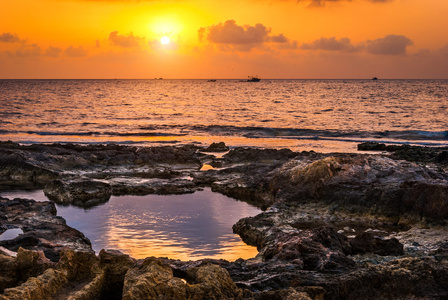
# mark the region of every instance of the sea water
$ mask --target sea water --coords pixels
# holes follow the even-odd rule
[[[231,147],[243,146],[279,148],[289,148],[296,151],[311,150],[322,152],[355,152],[357,143],[369,141],[403,144],[416,144],[434,146],[448,146],[448,80],[374,80],[262,80],[258,82],[248,82],[236,80],[218,80],[212,83],[205,80],[0,80],[0,140],[10,140],[22,143],[48,143],[55,142],[132,144],[145,146],[167,144],[174,145],[195,144],[205,146],[213,142],[223,141]]]
[[[321,152],[356,152],[357,143],[365,141],[436,146],[448,146],[448,80],[267,80],[263,79],[258,83],[235,80],[218,80],[212,83],[205,80],[0,80],[0,141],[10,140],[24,144],[35,143],[70,143],[93,144],[115,143],[141,146],[194,144],[206,146],[213,142],[223,141],[231,147],[242,146],[280,148],[289,148],[295,151],[310,150]],[[96,252],[103,248],[119,249],[138,258],[154,255],[183,259],[196,259],[207,257],[234,259],[241,257],[247,258],[256,254],[256,250],[244,244],[232,231],[231,227],[238,219],[259,213],[257,209],[206,189],[193,194],[173,196],[134,196],[112,197],[108,203],[88,210],[67,206],[57,206],[58,214],[64,217],[69,225],[80,230],[90,239]],[[18,196],[44,201],[48,199],[41,192],[17,191],[0,195],[11,198]]]

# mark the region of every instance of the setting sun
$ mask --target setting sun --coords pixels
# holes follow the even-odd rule
[[[170,38],[166,36],[163,36],[161,39],[161,44],[166,45],[170,43]]]
[[[356,1],[336,0],[233,1],[225,2],[190,0],[175,1],[83,0],[58,1],[40,0],[28,0],[26,7],[14,0],[2,0],[2,17],[0,21],[0,78],[107,78],[111,76],[119,78],[152,78],[162,73],[165,77],[180,78],[245,78],[251,74],[258,74],[264,78],[369,78],[374,75],[383,78],[448,78],[448,43],[447,37],[448,20],[445,16],[448,6],[447,0],[408,0],[405,4],[398,0],[360,0]],[[170,68],[160,55],[169,56]]]

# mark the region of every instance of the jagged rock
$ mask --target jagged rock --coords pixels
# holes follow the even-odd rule
[[[85,176],[102,178],[106,181],[111,178],[124,176],[138,178],[163,178],[168,179],[183,175],[176,171],[185,169],[198,170],[202,164],[199,159],[201,155],[196,152],[201,148],[194,146],[172,147],[173,146],[143,148],[129,147],[114,145],[95,145],[83,146],[71,144],[34,145],[22,146],[12,143],[1,142],[0,147],[0,188],[6,188],[12,186],[25,186],[29,185],[41,187],[56,179],[70,179],[74,176]]]
[[[351,241],[350,239],[351,250],[352,254],[359,254],[372,253],[380,255],[394,255],[396,256],[405,254],[404,253],[403,245],[395,238],[385,239],[381,237],[376,236],[369,232],[365,232],[355,236]]]
[[[301,269],[319,271],[340,271],[353,268],[355,263],[345,255],[351,252],[350,246],[345,236],[338,234],[332,227],[322,227],[305,230],[298,230],[286,225],[278,226],[267,218],[263,218],[263,214],[252,218],[246,218],[239,221],[233,227],[234,232],[238,233],[246,243],[256,246],[259,251],[259,256],[262,256],[265,261],[274,260],[293,263]]]
[[[357,145],[357,149],[361,151],[385,151],[391,148],[387,148],[385,144],[381,143],[373,142],[365,142]]]
[[[439,153],[436,158],[436,162],[439,163],[444,164],[448,164],[448,151],[443,151]]]
[[[54,296],[62,286],[68,282],[68,279],[63,271],[60,271],[52,269],[47,269],[43,274],[36,277],[29,278],[26,282],[21,285],[17,287],[11,288],[6,289],[2,295],[0,295],[0,299],[9,300],[27,300],[48,299],[52,299],[52,296]]]
[[[16,188],[19,187],[23,189],[30,188],[42,187],[49,181],[57,178],[57,174],[43,167],[33,165],[31,162],[27,161],[25,157],[20,153],[13,151],[13,149],[5,148],[0,148],[0,189]]]
[[[344,254],[344,250],[349,251],[347,241],[345,237],[338,234],[335,230],[330,227],[323,227],[315,229],[294,231],[278,233],[269,233],[274,236],[268,238],[272,239],[267,244],[259,253],[267,260],[274,259],[284,261],[291,261],[296,264],[301,265],[306,270],[331,271],[339,271],[355,267],[355,263]]]
[[[440,244],[438,248],[430,254],[433,254],[436,260],[441,261],[448,261],[448,242],[443,242],[445,243]]]
[[[42,251],[31,251],[20,248],[19,249],[16,257],[13,257],[5,255],[0,255],[0,293],[4,291],[5,288],[13,287],[20,283],[25,282],[28,278],[37,276],[43,273],[47,269],[56,264],[51,262],[47,259]]]
[[[218,142],[220,143],[213,143],[203,151],[208,152],[224,152],[229,151],[229,147],[224,144],[226,143],[222,142]]]
[[[286,150],[235,148],[221,158],[213,158],[200,153],[201,148],[195,146],[142,148],[111,145],[37,145],[25,146],[0,142],[0,163],[0,182],[10,181],[1,187],[33,184],[32,172],[36,171],[36,185],[46,184],[55,178],[64,183],[80,181],[91,182],[93,177],[111,185],[114,194],[163,193],[184,193],[209,185],[215,191],[252,203],[267,210],[255,217],[242,219],[233,227],[243,240],[259,249],[259,255],[253,259],[230,262],[222,260],[209,260],[186,262],[155,258],[137,261],[124,254],[110,250],[100,252],[99,258],[94,255],[89,242],[82,234],[67,226],[62,218],[56,217],[55,204],[21,199],[0,199],[0,232],[12,228],[21,228],[24,232],[12,240],[0,241],[0,270],[0,287],[4,290],[0,299],[139,299],[153,296],[184,299],[224,298],[239,299],[347,299],[416,298],[443,299],[448,297],[447,232],[446,226],[448,182],[442,149],[435,150],[410,147],[396,147],[391,157],[379,155],[296,153]],[[213,160],[210,164],[221,166],[219,170],[198,171],[204,160]],[[44,251],[18,250],[20,247]],[[405,162],[403,158],[420,163]],[[63,249],[67,246],[77,251]]]
[[[295,205],[312,202],[326,203],[335,209],[362,214],[382,215],[404,221],[417,222],[424,218],[435,220],[448,218],[447,209],[446,193],[448,186],[448,178],[446,174],[435,174],[430,170],[412,163],[403,161],[397,161],[386,157],[366,155],[340,155],[317,160],[302,159],[289,161],[280,168],[275,170],[275,174],[270,182],[271,193],[275,196],[276,201],[285,201]]]
[[[248,163],[272,162],[279,161],[285,161],[295,157],[299,155],[288,149],[283,149],[279,150],[275,149],[258,149],[238,147],[233,149],[228,153],[223,156],[222,160],[226,165],[245,162]]]
[[[96,206],[109,200],[112,193],[112,187],[108,184],[103,182],[92,180],[83,180],[67,181],[55,180],[50,182],[45,186],[44,193],[48,198],[56,203],[66,205],[70,204],[72,205],[86,208]]]
[[[50,202],[37,202],[33,200],[23,199],[18,198],[11,200],[0,198],[0,217],[3,225],[21,228],[24,232],[13,239],[0,241],[0,246],[4,247],[12,251],[17,251],[20,247],[30,250],[42,250],[45,254],[45,256],[53,261],[58,261],[60,253],[66,246],[76,250],[93,252],[90,241],[79,231],[66,225],[65,220],[60,217],[56,216],[56,209],[54,204]]]
[[[393,152],[392,157],[399,159],[405,159],[409,161],[425,163],[433,162],[441,164],[445,164],[448,162],[447,158],[448,148],[446,147],[427,147],[404,145],[386,145],[381,143],[371,142],[366,142],[364,143],[358,144],[358,150],[363,151],[384,151]]]
[[[174,179],[170,180],[162,179],[152,179],[140,180],[137,182],[132,182],[132,180],[122,179],[111,179],[110,183],[112,187],[112,191],[113,195],[145,195],[152,194],[167,195],[193,193],[200,189],[195,183],[190,180],[182,179]]]
[[[123,293],[123,289],[125,276],[129,269],[135,266],[136,260],[132,258],[128,255],[124,254],[117,250],[101,250],[99,254],[100,263],[100,267],[104,270],[105,278],[104,283],[102,288],[101,299],[121,299]]]
[[[403,212],[408,214],[417,213],[419,218],[426,218],[434,221],[448,219],[448,184],[443,182],[407,181],[400,186],[403,190],[402,201],[402,205],[401,209]]]
[[[123,292],[123,299],[222,299],[234,299],[241,296],[241,292],[236,286],[225,269],[215,265],[206,264],[198,267],[187,269],[185,278],[174,277],[172,268],[160,260],[153,258],[148,258],[139,262],[136,267],[132,269],[126,274]]]
[[[406,258],[394,260],[384,264],[378,265],[374,265],[340,276],[339,279],[341,284],[336,291],[336,286],[332,288],[327,288],[326,298],[331,299],[417,299],[443,299],[448,297],[447,285],[448,283],[448,275],[446,266],[441,266],[432,258],[427,257],[422,259],[414,258]]]
[[[298,291],[292,288],[288,288],[290,289],[286,289],[271,291],[266,291],[253,295],[253,299],[256,300],[271,300],[275,299],[284,300],[306,300],[323,299],[323,294],[316,297],[312,297],[307,293],[302,291]]]
[[[241,297],[241,292],[237,287],[226,270],[216,265],[207,263],[187,270],[187,296],[192,299],[233,299]]]
[[[61,259],[58,263],[49,264],[48,262],[40,263],[39,261],[45,260],[39,252],[20,250],[16,259],[17,273],[23,276],[22,271],[27,269],[33,273],[26,272],[27,278],[17,278],[15,285],[18,286],[6,288],[0,296],[0,299],[16,299],[25,300],[48,299],[99,299],[104,281],[104,276],[102,270],[98,269],[98,260],[93,253],[85,252],[76,252],[72,250],[66,250],[62,252]],[[29,258],[38,257],[38,261]],[[24,261],[27,268],[23,270]]]

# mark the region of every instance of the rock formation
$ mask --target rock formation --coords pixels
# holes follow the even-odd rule
[[[217,144],[207,150],[195,146],[142,148],[121,146],[37,145],[24,146],[8,142],[0,144],[0,189],[41,187],[53,202],[86,207],[107,201],[111,195],[156,193],[160,194],[189,193],[208,185],[216,191],[263,208],[264,212],[254,217],[241,219],[232,228],[247,243],[257,247],[259,254],[253,259],[230,262],[223,260],[180,261],[153,257],[137,260],[115,250],[103,250],[95,256],[88,240],[78,231],[66,225],[64,220],[56,215],[54,203],[23,199],[0,199],[0,233],[18,227],[24,232],[13,239],[0,242],[0,299],[385,299],[448,299],[448,183],[446,149],[363,145],[360,149],[371,151],[389,151],[393,154],[323,154],[311,152],[296,153],[288,150],[236,148],[221,156],[211,156],[202,152],[222,151],[228,146]],[[216,168],[200,171],[204,162]]]

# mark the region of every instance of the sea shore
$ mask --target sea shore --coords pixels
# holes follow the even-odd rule
[[[0,191],[15,189],[43,189],[51,202],[38,202],[31,199],[0,199],[0,233],[13,229],[19,229],[24,232],[11,239],[0,241],[0,299],[448,299],[448,149],[411,146],[390,146],[373,143],[359,144],[359,153],[319,153],[311,151],[295,152],[287,149],[229,148],[223,143],[215,143],[207,147],[193,146],[131,147],[115,145],[39,144],[25,146],[12,142],[0,142]],[[238,221],[232,228],[246,243],[257,247],[259,253],[255,258],[233,262],[207,259],[195,261],[184,261],[153,257],[137,260],[114,249],[105,249],[96,255],[84,234],[66,224],[65,220],[57,216],[55,203],[88,208],[108,201],[111,195],[176,194],[191,193],[204,187],[262,208],[264,213]]]

